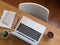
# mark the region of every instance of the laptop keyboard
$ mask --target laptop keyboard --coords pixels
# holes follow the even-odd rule
[[[21,23],[20,24],[17,29],[18,31],[24,34],[37,41],[38,41],[41,35],[42,34],[38,32],[33,29],[32,29],[29,27]]]

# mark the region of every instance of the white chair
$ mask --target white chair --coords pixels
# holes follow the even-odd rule
[[[20,3],[19,5],[19,9],[32,15],[42,20],[47,21],[48,21],[49,11],[47,8],[39,4],[27,2],[25,3]]]

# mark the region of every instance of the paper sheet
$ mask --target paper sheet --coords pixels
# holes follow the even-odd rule
[[[10,28],[11,30],[16,15],[16,12],[5,10],[3,12],[2,16],[1,16],[1,22],[3,22],[1,23],[3,27],[3,24],[2,23],[6,24],[6,25],[4,25],[6,28]],[[7,26],[6,25],[7,25]],[[8,27],[7,27],[8,26]]]

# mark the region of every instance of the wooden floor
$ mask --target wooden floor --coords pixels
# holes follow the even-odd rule
[[[48,20],[49,24],[52,24],[50,25],[54,26],[60,29],[60,0],[2,0],[18,8],[18,4],[24,2],[33,2],[38,3],[46,7],[50,10],[49,21]]]

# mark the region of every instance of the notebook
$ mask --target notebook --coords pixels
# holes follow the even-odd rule
[[[10,28],[11,29],[16,15],[16,12],[5,10],[4,10],[2,15],[1,18],[1,22],[7,25],[8,27],[5,28]]]

